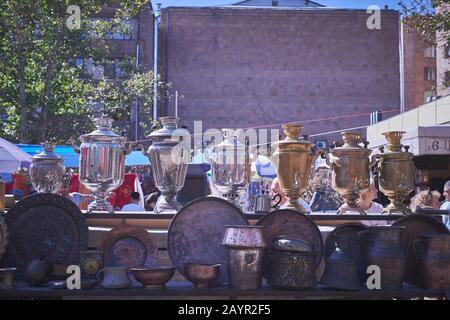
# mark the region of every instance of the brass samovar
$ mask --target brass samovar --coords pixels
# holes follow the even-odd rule
[[[368,149],[366,144],[362,148],[359,144],[361,141],[361,134],[352,132],[342,132],[344,146],[332,149],[329,161],[332,169],[332,187],[344,198],[344,203],[339,209],[338,213],[341,214],[347,212],[359,212],[364,215],[366,213],[359,207],[357,203],[360,193],[367,191],[370,185],[370,161],[369,156],[372,151]]]
[[[388,151],[384,153],[384,148],[380,148],[381,152],[377,157],[377,166],[379,174],[379,183],[380,189],[389,199],[391,203],[385,208],[384,212],[391,213],[395,212],[404,213],[410,213],[411,211],[403,202],[406,197],[414,190],[414,177],[415,169],[412,160],[413,154],[408,152],[409,146],[404,146],[400,142],[405,131],[391,131],[383,133],[389,143],[386,146]],[[401,151],[403,146],[405,151]]]
[[[286,138],[273,144],[276,150],[270,159],[275,165],[280,186],[288,201],[282,205],[282,209],[293,209],[305,213],[310,213],[299,202],[299,198],[306,189],[310,175],[312,162],[314,157],[311,148],[311,143],[306,140],[299,140],[299,136],[303,127],[302,125],[287,124],[282,126],[286,137]]]

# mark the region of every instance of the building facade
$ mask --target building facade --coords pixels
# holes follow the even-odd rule
[[[269,8],[231,6],[202,8],[186,7],[170,7],[162,10],[159,31],[161,42],[159,53],[163,64],[161,70],[164,79],[184,96],[178,103],[178,114],[191,130],[196,119],[202,121],[203,129],[228,127],[243,128],[273,125],[291,122],[304,123],[306,134],[315,134],[368,125],[371,112],[375,110],[397,113],[400,107],[399,42],[399,13],[391,10],[383,10],[381,14],[381,29],[371,29],[366,26],[370,15],[364,10],[348,10],[321,8]],[[314,136],[314,140],[331,142],[340,135]],[[166,102],[164,114],[174,114],[174,102]]]

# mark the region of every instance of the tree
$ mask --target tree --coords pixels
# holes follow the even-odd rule
[[[39,142],[49,138],[66,137],[71,131],[87,129],[90,123],[85,120],[89,116],[88,103],[96,87],[95,83],[89,79],[82,78],[84,71],[68,63],[72,59],[83,57],[97,61],[108,55],[108,47],[105,39],[108,32],[126,31],[123,21],[136,15],[149,2],[141,0],[128,1],[86,0],[67,1],[41,0],[4,0],[0,4],[0,115],[4,124],[0,129],[0,134],[9,139],[23,142]],[[99,13],[104,5],[117,7],[115,17],[110,21],[88,19]],[[71,27],[68,23],[73,14],[67,12],[70,5],[79,6],[81,15],[78,28]],[[62,130],[67,131],[61,137]]]

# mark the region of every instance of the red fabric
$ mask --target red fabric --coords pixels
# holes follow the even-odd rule
[[[12,189],[15,190],[21,190],[24,194],[24,196],[28,196],[29,194],[28,186],[26,177],[24,174],[20,174],[14,173],[13,176],[13,184]]]
[[[135,179],[137,179],[137,174],[133,173],[125,174],[125,178],[123,184],[114,190],[109,197],[109,202],[114,206],[112,207],[117,207],[122,208],[126,204],[131,203],[131,193],[135,191]],[[70,188],[70,192],[78,192],[84,194],[91,194],[84,185],[79,182],[78,174],[74,174],[71,179]],[[80,209],[85,209],[84,207]]]
[[[5,186],[5,193],[8,194],[12,194],[13,186],[13,182],[8,182],[10,183],[6,183]]]
[[[126,174],[125,177],[123,184],[117,188],[113,191],[110,198],[110,202],[114,207],[118,207],[121,208],[125,205],[131,202],[131,193],[135,191],[135,181],[137,178],[137,174],[133,173],[129,173],[131,174]]]

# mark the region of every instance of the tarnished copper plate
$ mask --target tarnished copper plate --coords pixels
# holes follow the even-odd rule
[[[319,229],[315,222],[304,214],[294,210],[286,209],[282,209],[270,213],[261,218],[256,224],[264,227],[263,231],[264,239],[267,245],[270,246],[274,238],[281,235],[284,235],[296,238],[307,240],[312,244],[316,255],[315,262],[316,268],[320,266],[324,251],[323,240]]]
[[[204,197],[195,200],[185,205],[176,215],[171,222],[168,231],[168,248],[170,257],[173,263],[181,274],[185,275],[184,264],[189,263],[212,264],[220,264],[220,275],[218,282],[228,282],[226,249],[223,247],[222,243],[225,233],[225,225],[247,225],[248,222],[245,216],[239,208],[227,201],[216,197]]]
[[[135,267],[152,266],[156,264],[157,260],[157,248],[152,239],[151,234],[142,228],[131,226],[121,226],[112,229],[106,236],[104,241],[102,244],[102,249],[104,253],[104,267],[117,267],[121,266],[130,267]]]
[[[79,252],[86,249],[88,244],[88,227],[85,218],[79,208],[70,200],[58,195],[42,193],[28,196],[11,207],[5,215],[10,237],[5,259],[5,266],[18,267],[17,277],[21,278],[26,267],[31,260],[42,258],[50,264],[57,264],[70,265],[79,263]]]
[[[405,277],[405,281],[416,285],[418,277],[416,262],[417,258],[413,246],[413,241],[421,234],[449,234],[450,232],[444,223],[431,215],[423,214],[409,214],[397,220],[391,226],[400,226],[406,228],[405,235],[402,240],[403,247],[406,248],[407,260],[407,268]]]

